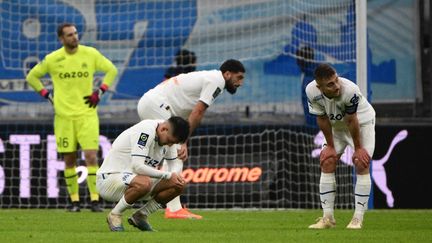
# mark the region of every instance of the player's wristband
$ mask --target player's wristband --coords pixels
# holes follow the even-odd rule
[[[170,180],[169,179],[171,178],[172,174],[172,172],[164,172],[161,178],[162,179]]]
[[[46,89],[43,89],[39,91],[39,93],[42,97],[47,98],[47,97],[49,93],[50,92]]]
[[[109,87],[107,87],[109,86],[105,84],[101,84],[99,88],[99,89],[102,93],[102,94],[106,92],[106,89],[107,91]]]

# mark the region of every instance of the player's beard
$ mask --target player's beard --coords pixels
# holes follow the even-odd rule
[[[226,90],[231,94],[235,94],[237,89],[238,88],[233,85],[231,80],[229,80],[228,84],[226,86]]]
[[[237,89],[236,87],[232,86],[227,86],[226,89],[230,94],[235,94]]]
[[[78,41],[74,42],[71,42],[66,44],[66,46],[67,48],[72,50],[73,49],[77,48],[78,46]]]

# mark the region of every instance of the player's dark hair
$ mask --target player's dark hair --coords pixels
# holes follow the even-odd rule
[[[314,76],[315,80],[327,80],[331,78],[332,76],[336,74],[336,70],[330,65],[325,63],[324,64],[320,64],[315,70],[314,72]]]
[[[220,71],[223,73],[224,73],[228,71],[235,73],[241,72],[245,73],[246,71],[243,65],[240,61],[233,59],[228,59],[230,60],[226,60],[220,67]]]
[[[59,37],[63,36],[64,32],[63,34],[63,29],[66,27],[73,27],[71,26],[75,27],[75,25],[71,23],[64,23],[60,24],[57,28],[57,36]]]
[[[182,118],[177,116],[173,116],[168,119],[168,121],[171,125],[173,129],[173,136],[177,138],[179,141],[179,143],[184,143],[187,139],[189,135],[190,127],[188,121]]]

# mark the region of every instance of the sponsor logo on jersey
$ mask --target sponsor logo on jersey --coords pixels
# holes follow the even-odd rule
[[[58,77],[61,79],[75,78],[88,77],[89,77],[89,72],[85,71],[86,72],[82,72],[80,71],[76,72],[72,71],[74,72],[63,72],[59,73]]]
[[[213,96],[214,100],[221,92],[221,90],[218,86],[217,88],[214,92],[212,96]]]
[[[141,133],[141,135],[139,137],[137,144],[142,146],[146,146],[146,145],[149,135],[145,133]]]
[[[152,167],[155,168],[159,165],[160,161],[153,159],[149,157],[146,157],[144,162],[146,163],[144,164],[148,164],[147,165]]]

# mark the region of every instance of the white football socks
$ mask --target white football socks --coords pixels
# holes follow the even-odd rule
[[[137,211],[146,216],[148,216],[153,213],[157,211],[159,209],[163,207],[157,202],[153,199],[151,199],[142,207]]]
[[[371,181],[370,174],[362,175],[358,175],[357,173],[357,180],[354,191],[355,193],[355,208],[354,217],[359,218],[357,219],[363,220],[363,216],[368,207],[368,204],[371,187]]]
[[[321,205],[323,209],[323,217],[327,217],[331,219],[334,219],[334,205],[336,190],[336,186],[335,173],[323,173],[322,171],[320,179],[320,195]]]
[[[122,197],[116,205],[112,210],[111,213],[114,214],[118,215],[122,215],[123,212],[127,209],[132,207],[134,205],[132,204],[127,203],[123,195]]]

